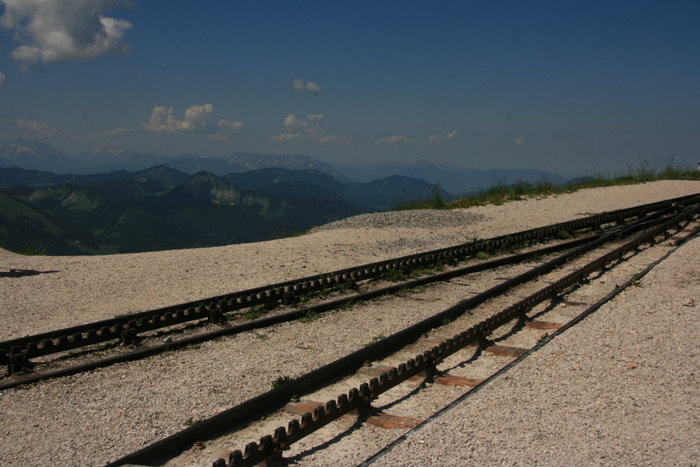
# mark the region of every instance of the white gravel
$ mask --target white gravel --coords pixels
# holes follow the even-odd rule
[[[488,237],[574,218],[589,214],[700,192],[700,182],[668,182],[584,190],[572,194],[469,209],[465,226],[398,227],[384,221],[381,228],[334,229],[282,240],[204,249],[90,257],[26,257],[0,250],[0,269],[33,269],[43,274],[17,278],[0,277],[0,340],[141,310],[183,302],[395,256],[460,243],[475,237]],[[341,313],[331,314],[309,324],[288,323],[268,332],[248,333],[227,340],[225,346],[207,342],[196,349],[189,349],[83,374],[1,392],[0,401],[0,465],[100,465],[172,433],[201,418],[208,417],[266,389],[276,376],[301,374],[366,343],[369,336],[386,333],[411,319],[402,309],[377,321]],[[696,336],[685,344],[695,352]],[[682,330],[682,336],[698,327]],[[675,408],[667,418],[675,419]]]
[[[482,465],[696,465],[700,456],[700,404],[698,331],[700,324],[700,239],[695,239],[648,274],[637,287],[632,287],[576,326],[558,337],[503,376],[414,434],[376,462],[376,466]]]
[[[441,226],[439,221],[430,227],[409,227],[402,221],[393,226],[383,222],[379,228],[336,229],[282,240],[199,249],[161,251],[148,253],[95,256],[23,256],[0,249],[0,270],[25,269],[39,271],[43,274],[16,278],[0,277],[0,339],[6,339],[193,300],[341,268],[461,243],[477,237],[483,238],[568,220],[597,212],[607,211],[700,192],[700,181],[660,181],[646,184],[581,190],[571,194],[512,202],[499,206],[470,207],[465,224]],[[377,217],[397,218],[396,213],[387,213]],[[435,216],[442,218],[450,214],[439,212]],[[407,215],[399,213],[398,218],[402,219]]]

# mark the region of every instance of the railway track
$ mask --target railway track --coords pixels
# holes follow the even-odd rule
[[[698,232],[694,221],[700,212],[697,196],[633,215],[640,218],[633,222],[613,221],[624,225],[568,242],[567,251],[413,325],[326,365],[127,456],[109,465],[161,463],[179,455],[183,450],[202,442],[216,438],[278,411],[292,401],[287,409],[302,416],[260,437],[260,442],[249,443],[241,450],[233,450],[214,462],[215,467],[247,465],[280,460],[283,453],[293,444],[303,444],[304,439],[353,412],[359,413],[360,421],[379,420],[375,423],[423,423],[399,417],[385,417],[375,410],[377,401],[405,383],[418,378],[433,383],[467,387],[482,384],[478,378],[468,378],[439,371],[450,358],[468,349],[476,356],[489,352],[521,357],[528,349],[497,344],[522,329],[548,329],[554,332],[566,323],[541,320],[564,296],[593,278],[601,276],[616,264],[623,262],[644,248],[678,232],[682,228],[695,228],[688,236]],[[313,399],[313,393],[328,394],[328,385],[347,385],[363,379],[367,381],[344,391],[326,403]],[[432,341],[423,337],[436,329],[447,330],[456,326],[461,330]],[[481,314],[474,310],[494,301],[498,307]],[[416,357],[402,359],[402,353],[423,347]],[[501,301],[506,293],[511,295],[509,304],[503,306]],[[584,314],[579,314],[566,321],[577,321]],[[534,278],[549,285],[533,284]],[[532,259],[540,251],[520,260]],[[596,304],[583,311],[590,314]],[[453,278],[461,274],[447,271]]]
[[[0,390],[45,379],[70,375],[122,362],[135,360],[225,336],[267,327],[286,321],[339,308],[348,304],[394,293],[402,289],[424,285],[524,261],[530,258],[575,248],[595,239],[605,238],[605,231],[631,224],[628,234],[649,224],[661,222],[665,215],[698,200],[688,196],[634,208],[626,209],[485,240],[479,240],[456,246],[374,263],[183,304],[0,342],[0,362],[7,365],[7,377],[0,384]],[[454,265],[480,254],[495,254],[517,249],[528,243],[543,242],[572,234],[585,237],[534,250],[464,267],[453,266],[449,271],[409,280],[410,275],[447,263]],[[307,297],[327,295],[332,292],[342,296],[309,306],[292,306]],[[207,330],[176,339],[162,336],[169,331],[175,336],[206,323],[216,325],[214,330]],[[398,284],[369,290],[366,284],[382,278],[391,277],[402,279]],[[283,305],[287,309],[259,319],[245,319]],[[96,353],[111,355],[97,359],[89,357]],[[347,293],[361,284],[364,291]],[[135,347],[140,337],[145,340]]]

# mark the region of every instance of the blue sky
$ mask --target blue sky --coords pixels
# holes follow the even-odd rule
[[[361,2],[271,2],[120,0],[0,0],[0,138],[24,137],[38,140],[70,153],[102,149],[126,149],[170,155],[189,153],[217,157],[236,151],[281,154],[305,154],[326,161],[346,164],[391,161],[410,163],[421,159],[476,168],[541,168],[569,175],[624,171],[630,165],[671,155],[678,164],[695,165],[700,159],[700,1],[473,2]]]

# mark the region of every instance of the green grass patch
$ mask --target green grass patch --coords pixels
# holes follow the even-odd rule
[[[275,309],[277,306],[277,304],[261,304],[257,305],[251,306],[247,312],[245,312],[241,315],[243,318],[251,320],[260,318],[271,310]]]
[[[629,166],[625,172],[613,175],[599,174],[583,178],[573,183],[558,184],[547,181],[542,181],[533,183],[518,181],[509,185],[504,181],[500,181],[486,191],[475,195],[467,196],[451,202],[445,201],[440,195],[439,189],[434,192],[434,196],[427,199],[411,201],[397,205],[393,210],[418,209],[444,209],[467,208],[486,205],[500,205],[506,202],[540,196],[548,196],[573,192],[579,189],[636,184],[660,180],[700,180],[700,172],[693,167],[681,166],[674,161],[672,156],[653,156],[654,162],[641,158],[636,166]]]
[[[386,337],[384,334],[380,334],[378,335],[373,337],[371,341],[365,344],[364,347],[367,347],[385,338]]]
[[[486,260],[490,258],[490,256],[487,252],[483,251],[480,251],[475,255],[476,259],[482,260]]]
[[[314,311],[307,311],[307,312],[302,315],[302,316],[298,318],[298,321],[302,323],[308,323],[317,320],[319,317],[319,313],[318,313]]]
[[[190,417],[184,422],[185,426],[190,427],[200,423],[204,421],[205,420],[204,418],[200,418],[196,419]]]
[[[381,278],[386,281],[393,282],[397,282],[404,281],[408,279],[407,275],[403,271],[396,269],[388,269],[382,273]]]
[[[451,209],[450,202],[447,201],[442,194],[442,185],[438,182],[433,185],[432,192],[430,196],[420,199],[399,202],[394,206],[393,210],[398,211],[403,210],[426,209]]]
[[[271,383],[272,389],[275,389],[286,384],[287,384],[292,381],[292,378],[288,376],[281,376],[277,378]]]

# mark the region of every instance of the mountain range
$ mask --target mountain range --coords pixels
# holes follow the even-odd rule
[[[386,210],[402,202],[439,195],[448,200],[456,198],[445,188],[462,187],[454,192],[475,191],[491,186],[495,177],[502,181],[512,176],[527,181],[542,180],[563,181],[563,177],[540,171],[479,171],[449,166],[437,166],[424,161],[411,165],[390,164],[352,168],[327,164],[309,157],[234,153],[226,158],[205,158],[196,156],[166,157],[127,151],[104,151],[87,155],[69,156],[42,143],[29,140],[0,140],[0,246],[14,251],[77,254],[119,253],[212,246],[277,238],[358,213]],[[110,168],[101,173],[96,168]],[[141,167],[154,161],[154,166]]]
[[[195,155],[166,156],[127,150],[104,150],[85,152],[70,156],[40,142],[20,138],[12,140],[0,140],[0,167],[15,167],[60,173],[88,174],[107,173],[121,170],[138,171],[160,165],[165,165],[190,175],[204,170],[219,176],[268,168],[283,168],[291,170],[315,170],[331,176],[335,179],[344,183],[365,182],[397,175],[423,180],[431,184],[439,183],[445,190],[456,195],[478,192],[498,183],[535,182],[545,180],[557,183],[566,182],[566,177],[550,172],[537,169],[499,169],[485,170],[460,167],[453,164],[437,164],[424,160],[409,164],[402,164],[394,162],[380,164],[346,165],[326,163],[310,157],[301,155],[279,155],[244,153],[235,151],[226,157],[203,157]]]
[[[208,172],[200,172],[191,176],[167,166],[162,165],[132,173],[124,170],[101,174],[62,174],[17,168],[0,168],[0,246],[15,251],[40,251],[51,254],[85,254],[118,253],[212,246],[269,239],[284,236],[335,220],[364,212],[384,210],[401,201],[430,196],[435,187],[424,181],[401,176],[393,176],[366,183],[344,183],[316,170],[262,169],[220,177]],[[449,199],[451,195],[443,190],[442,196]]]

